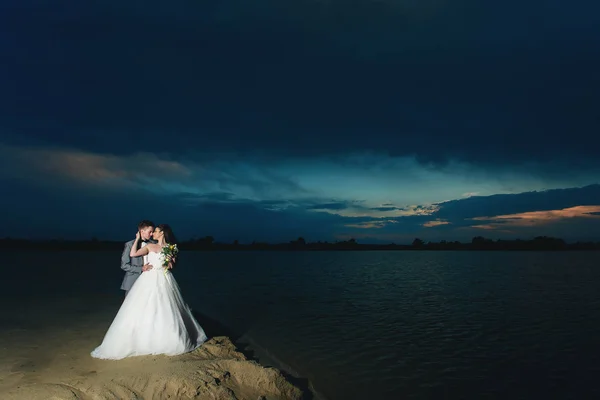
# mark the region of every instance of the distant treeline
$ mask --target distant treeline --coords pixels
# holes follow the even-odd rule
[[[276,244],[257,242],[249,244],[240,244],[237,240],[232,243],[217,243],[211,235],[198,239],[193,239],[179,243],[180,250],[205,251],[249,251],[253,250],[270,251],[318,251],[361,250],[551,250],[555,251],[566,250],[600,250],[600,242],[586,242],[566,243],[563,239],[543,236],[537,237],[531,240],[495,240],[487,239],[481,236],[474,237],[471,242],[463,243],[456,241],[425,242],[417,237],[410,245],[393,244],[360,244],[354,239],[332,242],[307,242],[301,237],[296,240],[285,243]],[[117,241],[107,241],[95,239],[78,241],[70,240],[52,240],[38,241],[22,239],[6,238],[0,240],[0,248],[7,249],[71,250],[123,250],[123,242]]]

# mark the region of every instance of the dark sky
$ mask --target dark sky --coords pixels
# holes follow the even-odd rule
[[[210,235],[221,241],[286,241],[303,235],[307,240],[334,240],[354,237],[363,242],[409,242],[417,236],[427,240],[468,240],[476,234],[494,238],[554,235],[570,240],[600,240],[600,5],[597,1],[415,1],[195,1],[86,1],[4,0],[0,5],[0,198],[0,236],[129,239],[141,218],[170,223],[181,238]]]

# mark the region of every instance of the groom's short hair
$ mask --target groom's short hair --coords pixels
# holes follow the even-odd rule
[[[138,230],[141,230],[148,227],[155,227],[155,225],[152,221],[146,220],[142,220],[138,225]]]

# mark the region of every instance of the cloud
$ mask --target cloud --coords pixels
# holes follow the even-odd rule
[[[405,208],[386,205],[387,206],[375,207],[371,207],[370,210],[381,211],[381,212],[390,211],[405,211]]]
[[[125,190],[140,190],[159,193],[178,194],[190,198],[195,195],[199,198],[218,195],[223,199],[238,196],[249,198],[276,198],[284,194],[303,194],[307,192],[290,178],[280,175],[275,171],[242,162],[218,162],[209,163],[186,161],[177,161],[168,156],[161,156],[151,153],[136,153],[129,155],[98,154],[75,149],[14,146],[0,143],[0,163],[5,177],[39,181],[56,179],[80,186],[92,186]]]
[[[7,146],[0,143],[0,153],[5,169],[4,173],[23,178],[37,178],[41,177],[67,179],[82,184],[127,187],[138,187],[151,185],[160,179],[167,180],[175,178],[179,180],[185,180],[193,174],[191,170],[177,161],[162,159],[151,153],[140,153],[127,157],[119,157],[111,155],[95,154],[78,150],[73,150],[54,148],[34,148]]]
[[[538,211],[560,210],[578,206],[591,206],[600,204],[600,184],[594,184],[583,187],[526,192],[517,194],[501,194],[489,196],[480,196],[448,201],[438,204],[439,210],[433,215],[439,218],[451,220],[461,220],[485,216],[493,216],[508,215]]]
[[[600,5],[590,1],[580,8],[567,4],[533,2],[370,2],[290,2],[274,7],[264,2],[146,2],[143,8],[130,1],[75,2],[65,4],[10,0],[0,4],[0,50],[4,56],[0,69],[0,181],[7,190],[0,203],[12,212],[2,216],[0,228],[25,234],[108,235],[127,231],[141,218],[150,216],[174,222],[186,236],[203,232],[230,239],[285,240],[301,235],[310,238],[353,237],[374,240],[411,242],[415,235],[428,240],[470,237],[487,227],[490,234],[534,235],[546,232],[573,238],[596,235],[598,222],[591,217],[554,218],[567,210],[600,204],[599,181],[600,83],[597,78],[600,62],[596,44],[600,39]],[[42,202],[48,212],[31,212]],[[522,225],[535,219],[534,227]]]
[[[226,202],[218,196],[206,196],[202,202],[188,201],[198,196],[186,196],[138,191],[117,192],[104,190],[83,190],[71,185],[55,184],[41,187],[23,180],[0,180],[7,193],[0,198],[0,207],[9,211],[0,217],[0,236],[9,236],[39,238],[66,238],[75,239],[97,237],[105,239],[127,240],[133,237],[137,223],[142,219],[150,219],[157,223],[170,223],[180,239],[213,235],[218,241],[231,242],[236,239],[246,243],[254,240],[276,242],[290,240],[302,236],[310,240],[333,238],[336,226],[345,222],[344,218],[328,213],[310,212],[297,208],[288,208],[281,210],[271,210],[258,201],[225,198]]]
[[[590,1],[580,8],[565,4],[520,4],[516,13],[513,2],[489,2],[483,5],[472,2],[354,2],[352,7],[340,2],[298,2],[274,8],[264,2],[180,2],[166,5],[155,1],[138,8],[131,2],[106,1],[40,5],[38,1],[4,2],[0,14],[4,34],[0,40],[0,49],[6,57],[0,68],[0,127],[11,136],[10,143],[72,146],[94,152],[123,154],[164,152],[176,157],[197,151],[212,152],[266,153],[278,158],[344,155],[357,151],[384,152],[393,157],[411,157],[423,164],[445,165],[455,159],[486,168],[531,162],[554,174],[597,166],[599,88],[596,72],[600,67],[600,59],[595,44],[600,37],[598,5]]]
[[[450,222],[442,220],[436,219],[437,220],[428,221],[422,224],[422,226],[427,227],[435,227],[437,226],[450,224]]]
[[[491,238],[527,238],[543,235],[561,237],[571,241],[578,240],[597,240],[600,235],[600,185],[590,185],[585,187],[501,195],[481,196],[457,199],[426,207],[415,207],[416,209],[425,208],[427,212],[395,217],[392,224],[384,218],[365,219],[359,223],[352,223],[343,225],[354,230],[346,230],[337,237],[353,237],[376,241],[411,242],[416,236],[426,240],[455,240],[470,241],[472,237],[482,235]]]
[[[456,169],[433,170],[410,163],[410,159],[382,159],[379,164],[369,163],[374,170],[355,168],[347,158],[343,169],[321,162],[315,171],[313,159],[288,161],[225,157],[173,158],[167,154],[137,153],[126,155],[88,152],[80,149],[53,147],[30,147],[0,144],[0,182],[7,189],[0,206],[11,210],[0,221],[6,232],[47,235],[49,226],[52,233],[64,235],[113,235],[128,231],[138,219],[149,218],[168,222],[180,227],[181,237],[210,234],[221,240],[251,240],[285,241],[301,236],[309,240],[327,240],[352,237],[378,241],[409,242],[417,236],[425,240],[468,240],[486,230],[486,235],[509,237],[525,237],[551,233],[569,239],[594,237],[599,225],[600,185],[493,195],[462,196],[466,191],[456,183],[469,182],[481,192],[494,190],[473,180],[477,175],[456,175]],[[431,200],[428,187],[434,197],[454,196],[454,200],[417,203],[419,197]],[[404,176],[398,176],[395,167],[400,162],[404,167]],[[44,204],[45,212],[34,212],[38,204]]]
[[[360,222],[356,223],[347,224],[344,226],[350,228],[367,229],[380,229],[385,227],[390,224],[395,224],[399,222],[397,220],[383,219],[372,219],[374,220]]]
[[[523,227],[537,227],[562,221],[567,219],[580,218],[600,220],[600,205],[594,206],[578,206],[556,210],[534,211],[505,215],[500,215],[492,217],[486,216],[471,218],[471,220],[484,222],[484,224],[479,224],[475,223],[472,227],[484,229],[503,229]]]

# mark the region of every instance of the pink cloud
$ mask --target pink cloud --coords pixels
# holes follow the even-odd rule
[[[422,226],[427,227],[435,227],[437,226],[450,224],[449,222],[444,220],[437,219],[435,220],[429,221],[423,224],[422,225]]]
[[[171,177],[184,178],[192,175],[192,171],[182,164],[177,162],[161,159],[156,155],[148,153],[140,153],[124,156],[119,156],[108,154],[97,154],[78,150],[50,148],[31,148],[0,145],[0,153],[9,156],[14,167],[14,171],[24,177],[36,178],[41,177],[53,180],[58,179],[65,179],[89,185],[134,186],[141,184],[146,184],[153,179]]]
[[[586,219],[600,219],[600,205],[593,205],[589,206],[577,206],[558,210],[536,211],[496,216],[492,217],[481,217],[471,218],[471,220],[488,222],[489,223],[478,225],[472,225],[473,228],[488,230],[493,230],[510,228],[515,227],[527,227],[538,226],[575,218]]]

